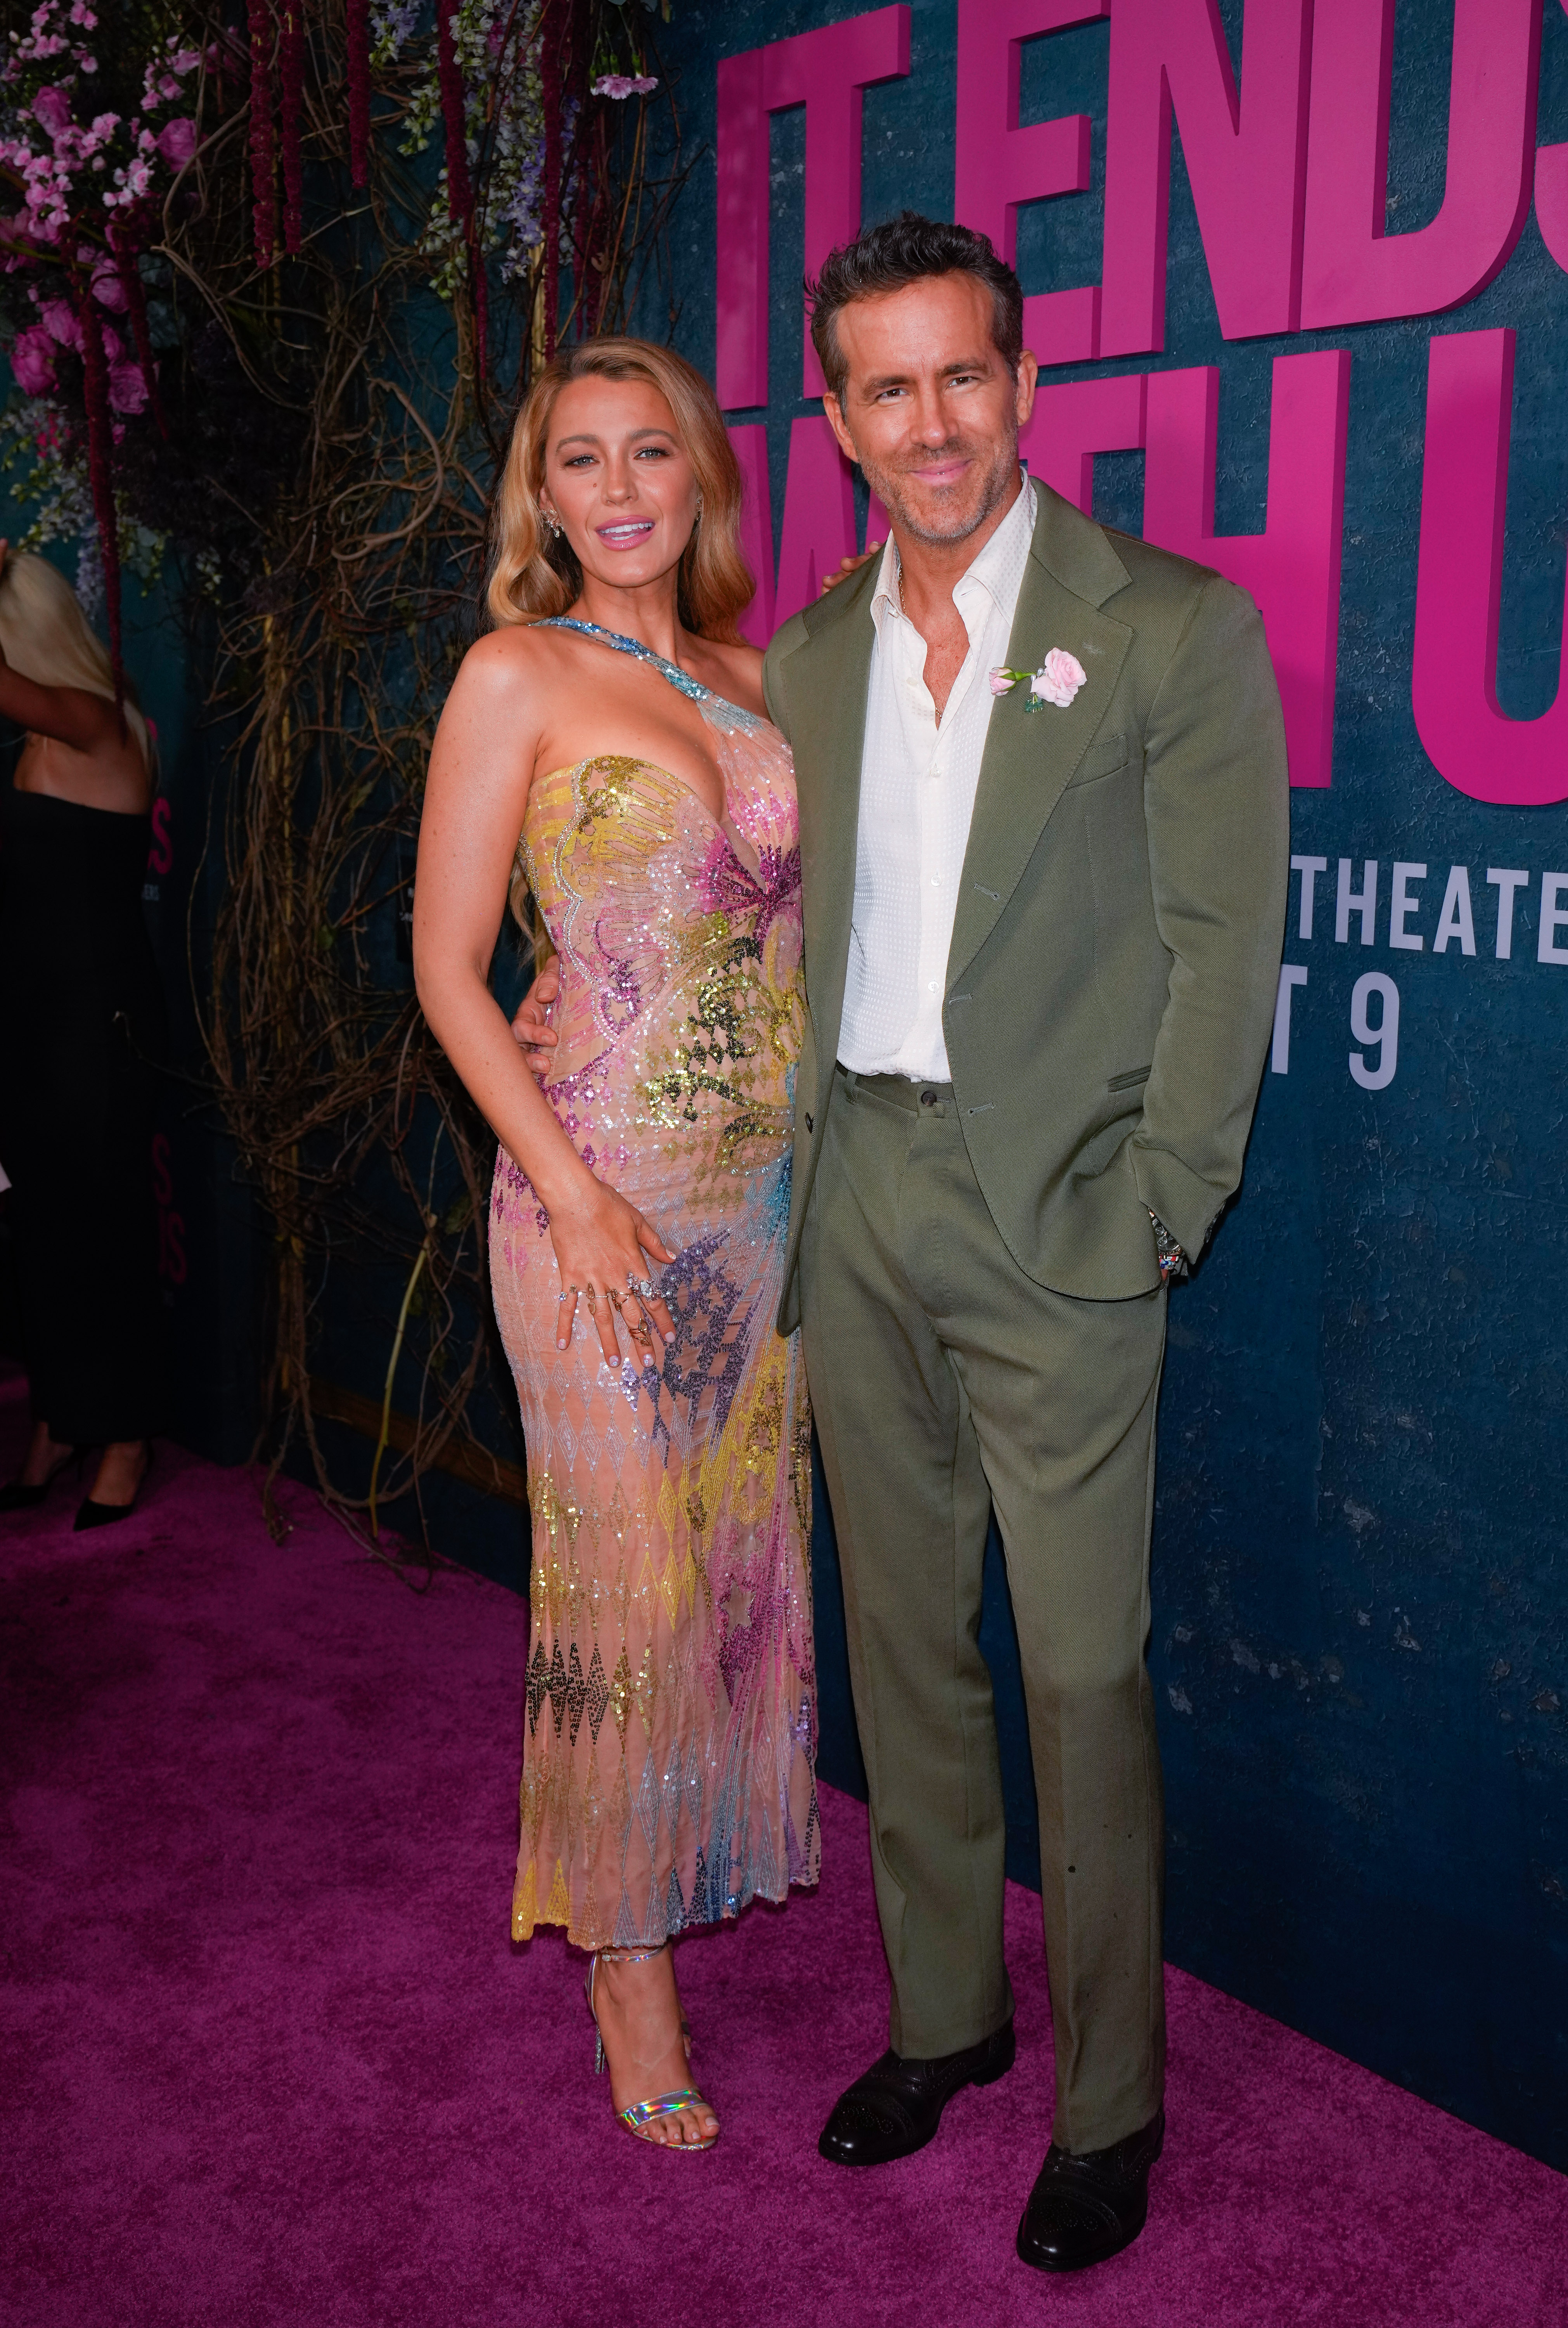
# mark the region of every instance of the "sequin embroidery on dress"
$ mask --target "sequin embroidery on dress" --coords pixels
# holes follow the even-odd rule
[[[528,1454],[533,1547],[521,1844],[512,1923],[517,1939],[550,1922],[584,1947],[646,1944],[816,1881],[820,1859],[809,1564],[809,1415],[797,1341],[775,1333],[789,1202],[793,1083],[803,1025],[798,822],[792,763],[778,731],[630,640],[563,617],[559,624],[651,663],[700,708],[725,784],[725,827],[686,784],[643,759],[603,755],[534,780],[519,859],[559,959],[559,1047],[545,1089],[560,1122],[591,1169],[644,1212],[679,1258],[659,1272],[678,1330],[664,1357],[609,1366],[582,1312],[568,1351],[556,1350],[559,1278],[546,1216],[526,1176],[501,1151],[492,1197],[491,1254],[495,1310],[518,1389]]]

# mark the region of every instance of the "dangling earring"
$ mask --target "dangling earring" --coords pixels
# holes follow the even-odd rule
[[[702,495],[699,491],[697,495],[693,524],[694,529],[700,521],[703,512]]]
[[[541,510],[541,514],[549,530],[552,541],[559,540],[561,535],[562,530],[559,521],[553,512],[547,510]]]

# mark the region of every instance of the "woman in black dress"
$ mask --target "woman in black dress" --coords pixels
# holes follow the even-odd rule
[[[0,792],[0,1161],[13,1184],[8,1204],[34,1429],[20,1477],[0,1491],[0,1511],[35,1507],[74,1450],[100,1450],[90,1494],[76,1516],[79,1529],[120,1519],[133,1507],[151,1461],[151,1435],[164,1422],[152,1171],[154,1061],[163,1040],[163,1003],[140,902],[150,835],[153,756],[145,719],[129,700],[117,711],[109,659],[57,568],[0,542],[0,716],[26,731],[13,784]]]

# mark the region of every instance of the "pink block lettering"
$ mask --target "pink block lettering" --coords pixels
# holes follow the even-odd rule
[[[1349,373],[1348,352],[1329,351],[1274,360],[1266,523],[1262,534],[1216,536],[1213,525],[1218,410],[1218,371],[1213,366],[1149,376],[1144,530],[1148,540],[1212,567],[1250,592],[1260,607],[1281,691],[1292,785],[1322,787],[1329,784],[1339,604]]]
[[[812,416],[793,421],[782,533],[775,609],[777,624],[781,624],[818,596],[822,583],[857,548],[851,474],[825,417]]]
[[[768,208],[769,177],[768,117],[763,105],[763,51],[756,50],[718,61],[716,153],[718,219],[716,384],[719,404],[728,408],[764,407],[768,403]]]
[[[1086,514],[1092,514],[1094,454],[1141,448],[1145,441],[1148,375],[1129,373],[1119,377],[1082,381],[1042,383],[1038,390],[1030,420],[1020,433],[1020,451],[1034,474]]]
[[[1023,320],[1024,343],[1042,367],[1091,360],[1098,351],[1102,289],[1096,285],[1032,296],[1025,299]]]
[[[1019,127],[1021,47],[1026,39],[1108,16],[1111,0],[959,0],[955,138],[955,218],[987,235],[1010,265],[1016,258],[1018,209],[1021,202],[1085,190],[1090,183],[1090,121],[1082,115]],[[1090,359],[1096,353],[1098,290],[1087,287],[1037,296],[1026,315],[1026,341],[1042,364]]]
[[[834,247],[854,238],[860,227],[861,114],[864,88],[909,71],[909,7],[897,4],[722,61],[718,68],[717,146],[718,175],[716,380],[720,403],[728,408],[765,404],[768,399],[766,345],[768,270],[768,116],[801,104],[805,107],[805,267],[813,277]],[[822,394],[824,387],[807,325],[804,334],[804,395]]]
[[[727,432],[742,473],[743,489],[739,546],[756,583],[756,592],[739,624],[744,637],[765,651],[775,630],[775,561],[766,430],[762,424],[728,425]]]
[[[1103,270],[1099,353],[1103,356],[1153,352],[1163,348],[1171,117],[1177,118],[1222,332],[1228,340],[1297,329],[1312,0],[1246,0],[1239,94],[1216,0],[1115,0],[1111,34]]]
[[[1533,720],[1510,719],[1498,707],[1496,684],[1515,347],[1512,329],[1433,336],[1431,346],[1413,668],[1413,709],[1421,742],[1444,780],[1469,797],[1495,804],[1545,806],[1568,798],[1568,639],[1564,644],[1557,693],[1550,709]]]
[[[1559,144],[1538,148],[1535,159],[1534,193],[1537,223],[1547,248],[1559,266],[1568,271],[1568,145]],[[1560,0],[1564,11],[1568,13],[1568,0]]]
[[[1389,115],[1394,0],[1317,0],[1300,322],[1310,329],[1441,312],[1471,298],[1500,271],[1515,246],[1529,208],[1542,11],[1540,0],[1455,0],[1446,184],[1442,206],[1429,225],[1401,234],[1385,230]]]
[[[152,810],[152,838],[146,870],[153,878],[161,878],[171,871],[174,860],[171,830],[172,804],[165,796],[155,801]]]

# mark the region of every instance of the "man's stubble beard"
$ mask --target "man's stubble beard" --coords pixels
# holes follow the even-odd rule
[[[1018,440],[1016,427],[1008,444],[997,447],[992,465],[985,476],[977,503],[971,509],[954,510],[950,522],[935,527],[915,513],[902,489],[904,472],[869,464],[862,457],[859,465],[869,484],[900,530],[924,545],[934,548],[949,547],[971,538],[1003,502],[1018,470]],[[941,448],[923,448],[917,458],[924,464],[949,457],[972,455],[981,447],[963,438],[955,436]],[[972,475],[963,483],[972,488]]]

